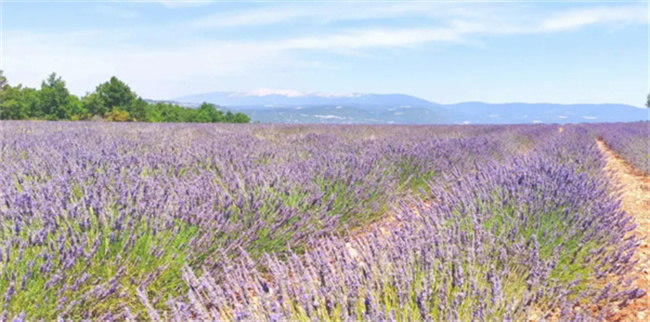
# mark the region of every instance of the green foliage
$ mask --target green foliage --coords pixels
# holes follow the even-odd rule
[[[2,90],[2,94],[0,104],[0,119],[23,119],[27,117],[26,105],[24,102],[24,96],[22,92],[20,87],[13,88],[9,86],[5,86]]]
[[[18,86],[12,87],[7,83],[6,78],[0,76],[0,119],[50,119],[54,120],[63,119],[70,119],[75,115],[81,115],[85,113],[81,104],[76,96],[70,94],[63,80],[53,72],[46,80],[42,82],[40,90]]]
[[[94,115],[102,116],[111,111],[106,108],[106,105],[101,97],[98,93],[89,93],[81,99],[83,108],[90,114]]]
[[[650,108],[650,94],[648,94],[647,98],[646,107]]]
[[[132,118],[136,121],[140,120],[141,121],[145,121],[146,119],[146,108],[147,104],[142,98],[138,98],[132,102],[128,107],[127,111]]]
[[[39,92],[38,93],[40,110],[46,118],[48,117],[55,120],[60,119],[70,119],[72,115],[83,113],[81,104],[76,96],[70,94],[63,80],[54,73],[52,73],[47,80],[43,81]]]
[[[115,77],[111,77],[110,80],[97,86],[95,91],[99,96],[104,106],[108,110],[112,110],[113,108],[117,108],[128,111],[137,99],[137,95],[131,91],[130,87]]]
[[[2,90],[0,102],[0,119],[11,119],[16,120],[29,118],[39,114],[39,100],[38,93],[36,90],[29,88],[24,88],[20,85],[13,87],[6,85]]]
[[[167,103],[158,102],[145,107],[145,117],[140,119],[146,122],[199,123],[249,123],[250,119],[247,115],[240,113],[233,113],[229,111],[225,113],[219,110],[212,104],[204,103],[196,109],[184,107]]]
[[[123,112],[127,113],[126,117],[120,116],[123,121],[129,119],[142,120],[146,120],[146,109],[147,103],[134,92],[133,92],[127,84],[112,76],[110,80],[97,86],[94,93],[89,94],[88,104],[94,109],[90,114],[103,116],[107,114],[115,115],[114,111],[117,109],[120,113]]]
[[[3,72],[4,71],[0,70],[0,96],[1,96],[3,92],[8,85],[7,79],[6,78],[3,74]]]
[[[42,82],[40,90],[19,86],[14,87],[10,86],[0,69],[0,119],[7,119],[18,120],[25,119],[70,120],[103,119],[107,121],[170,122],[214,123],[249,123],[250,119],[246,114],[219,111],[215,105],[206,103],[195,109],[167,103],[148,103],[131,90],[127,84],[114,77],[108,81],[97,86],[94,92],[89,93],[80,99],[69,92],[64,81],[54,73]]]

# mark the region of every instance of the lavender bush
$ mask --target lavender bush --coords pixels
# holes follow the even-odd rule
[[[582,315],[573,308],[622,301],[643,294],[631,288],[625,278],[636,243],[624,233],[632,227],[629,217],[617,210],[617,201],[604,178],[602,158],[586,129],[575,125],[560,133],[555,126],[342,126],[128,124],[0,122],[0,216],[3,228],[0,232],[0,293],[5,319],[196,319],[299,319],[472,319],[487,320],[562,314]]]
[[[595,136],[603,140],[606,145],[620,155],[640,172],[650,176],[650,122],[637,122],[635,123],[618,123],[593,125],[589,126],[590,129]]]
[[[634,238],[625,238],[625,233],[633,228],[629,217],[617,210],[618,202],[607,193],[607,186],[599,172],[602,162],[594,144],[583,144],[579,129],[571,129],[571,133],[542,145],[528,156],[518,157],[503,165],[480,166],[475,173],[446,175],[430,184],[429,202],[414,200],[401,203],[396,212],[398,223],[389,235],[377,229],[359,238],[331,238],[315,241],[312,249],[303,256],[293,255],[285,261],[276,256],[266,256],[258,263],[244,253],[238,260],[226,263],[222,275],[203,272],[200,278],[189,268],[185,268],[184,279],[191,286],[186,301],[168,301],[170,314],[163,313],[164,319],[277,320],[520,320],[527,318],[562,317],[576,320],[602,318],[607,314],[607,304],[620,304],[644,294],[642,290],[629,288],[631,281],[624,277],[634,264],[630,259],[636,247]],[[606,305],[605,309],[595,316],[588,313],[591,305]],[[575,154],[583,156],[573,164],[563,164]],[[607,282],[616,275],[615,283]]]

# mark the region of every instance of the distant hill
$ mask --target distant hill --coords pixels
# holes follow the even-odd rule
[[[648,120],[648,109],[621,104],[572,104],[568,105],[544,103],[520,103],[490,104],[478,102],[468,102],[443,106],[443,114],[459,123],[486,124],[551,123],[586,123],[609,122],[629,122],[643,120]]]
[[[176,105],[184,107],[189,107],[196,108],[201,105],[199,104],[186,102],[182,102],[171,100],[157,100],[149,99],[145,99],[143,100],[149,104],[151,104],[162,103]]]
[[[288,108],[269,108],[261,109],[257,108],[239,110],[250,116],[253,121],[276,123],[326,123],[349,124],[442,124],[451,122],[451,120],[447,119],[438,111],[434,109],[421,107],[399,108],[390,108],[386,109],[381,107],[374,108],[370,108],[366,105],[361,106],[357,105],[351,106],[347,105],[345,106],[339,105],[337,106],[308,106],[304,107],[300,106]]]
[[[334,94],[312,93],[304,93],[288,91],[284,94],[279,94],[275,91],[273,92],[254,92],[250,93],[228,92],[217,92],[185,96],[173,99],[174,101],[190,103],[200,103],[205,102],[216,103],[223,106],[230,107],[264,108],[275,107],[323,106],[328,105],[334,106],[343,105],[349,105],[370,107],[400,105],[431,106],[439,105],[423,99],[412,96],[401,94]]]
[[[263,90],[256,92],[247,93],[231,92],[217,92],[179,97],[172,100],[190,105],[197,105],[203,102],[209,102],[232,110],[246,113],[255,121],[266,123],[304,123],[381,124],[508,124],[559,123],[626,122],[644,120],[648,120],[648,110],[624,104],[580,104],[522,103],[493,104],[478,102],[470,102],[442,105],[416,97],[403,94],[339,94],[305,93],[293,91],[277,91]]]

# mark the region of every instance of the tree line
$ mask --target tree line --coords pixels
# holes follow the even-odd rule
[[[212,104],[204,103],[195,109],[174,104],[159,102],[149,103],[132,91],[129,86],[115,77],[97,86],[94,91],[80,98],[69,92],[64,81],[54,73],[48,76],[41,84],[39,89],[24,87],[22,85],[10,86],[0,69],[0,119],[19,120],[31,119],[48,120],[98,120],[122,122],[185,122],[208,123],[249,123],[250,119],[246,114],[219,111],[216,106]]]

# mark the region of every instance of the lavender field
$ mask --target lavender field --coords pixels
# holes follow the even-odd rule
[[[590,131],[601,140],[620,155],[636,169],[646,175],[650,175],[650,154],[649,150],[650,126],[649,122],[638,122],[634,123],[618,123],[593,125],[589,127]]]
[[[197,320],[296,321],[347,320],[521,321],[529,319],[601,320],[613,310],[646,293],[633,285],[634,254],[638,246],[637,237],[628,233],[636,227],[630,215],[621,210],[617,189],[606,177],[604,157],[595,140],[600,139],[640,170],[648,174],[648,123],[575,125],[433,126],[385,126],[218,124],[148,124],[64,122],[0,122],[0,301],[4,320]]]

